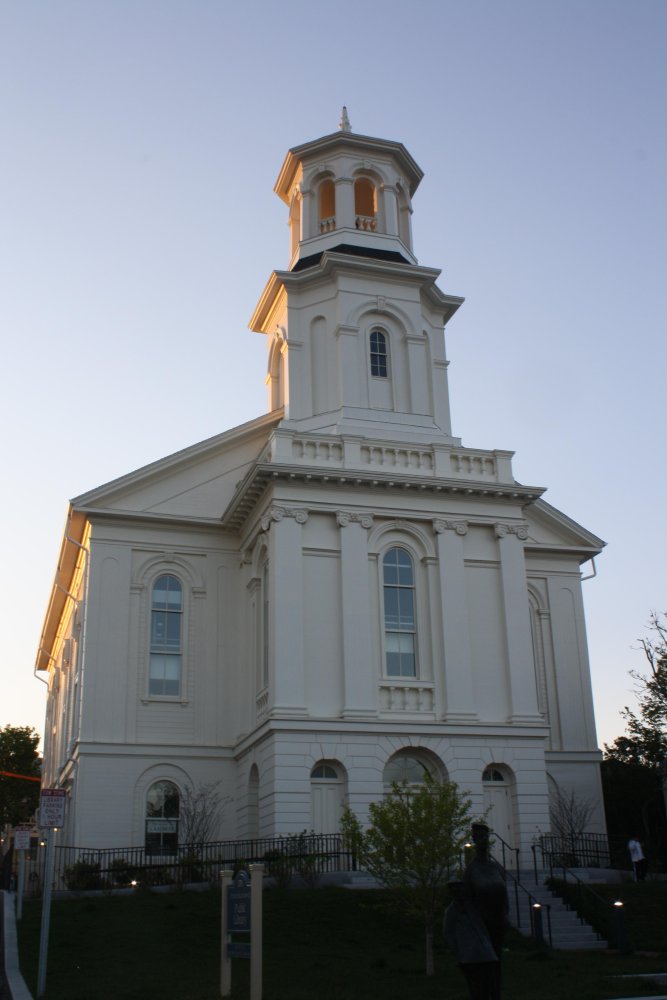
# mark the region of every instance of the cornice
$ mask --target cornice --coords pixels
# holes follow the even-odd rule
[[[518,502],[525,506],[535,501],[545,490],[541,487],[530,487],[515,483],[510,484],[455,480],[432,477],[412,477],[408,475],[373,473],[291,465],[259,462],[253,467],[239,486],[235,496],[224,512],[221,520],[224,527],[239,532],[270,484],[283,483],[320,486],[330,489],[360,489],[404,494],[411,490],[414,494],[423,495],[467,497],[497,502],[508,501],[514,504]]]

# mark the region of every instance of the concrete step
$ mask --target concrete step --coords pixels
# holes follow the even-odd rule
[[[551,928],[551,942],[554,949],[561,950],[604,950],[609,946],[589,925],[581,921],[575,912],[568,909],[560,898],[552,894],[545,885],[533,885],[533,879],[522,884],[532,896],[532,902],[522,890],[518,889],[519,913],[516,904],[517,894],[514,889],[514,884],[509,880],[508,889],[510,900],[510,921],[519,931],[527,936],[531,936],[531,909],[534,901],[542,906],[543,933],[545,941],[549,941],[549,921]]]

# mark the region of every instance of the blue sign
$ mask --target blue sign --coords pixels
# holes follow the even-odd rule
[[[251,892],[249,887],[240,887],[232,886],[227,889],[228,894],[227,899],[227,928],[229,932],[250,932],[251,928]]]
[[[251,946],[249,942],[230,942],[227,947],[229,957],[234,958],[250,958],[250,952]]]

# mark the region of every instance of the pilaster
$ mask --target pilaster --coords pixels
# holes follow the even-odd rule
[[[522,542],[528,537],[528,529],[523,525],[512,525],[496,523],[494,527],[499,547],[502,591],[505,614],[506,641],[509,669],[511,714],[510,721],[518,724],[542,721],[538,707],[528,600],[526,586],[526,569]]]
[[[271,714],[307,717],[305,690],[304,632],[304,599],[302,526],[308,519],[308,512],[303,508],[293,509],[273,505],[262,520],[263,531],[270,529],[269,592],[269,631],[271,674]]]
[[[447,722],[468,722],[477,721],[472,680],[472,668],[466,599],[464,552],[464,538],[469,528],[465,521],[435,520],[433,526],[436,538],[442,609],[442,623],[444,656],[445,718]]]
[[[336,517],[340,532],[341,564],[341,599],[343,644],[343,679],[344,683],[343,718],[366,718],[377,713],[377,693],[372,660],[371,631],[372,614],[370,602],[368,563],[367,531],[372,525],[372,517],[368,515],[338,511]]]

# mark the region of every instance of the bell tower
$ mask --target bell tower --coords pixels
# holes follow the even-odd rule
[[[344,107],[338,131],[289,150],[274,189],[289,210],[290,246],[289,270],[272,273],[250,322],[251,330],[267,334],[269,411],[284,407],[284,428],[299,431],[452,443],[443,328],[464,300],[441,292],[436,283],[440,271],[419,266],[412,245],[412,198],[424,174],[402,143],[354,134]]]

